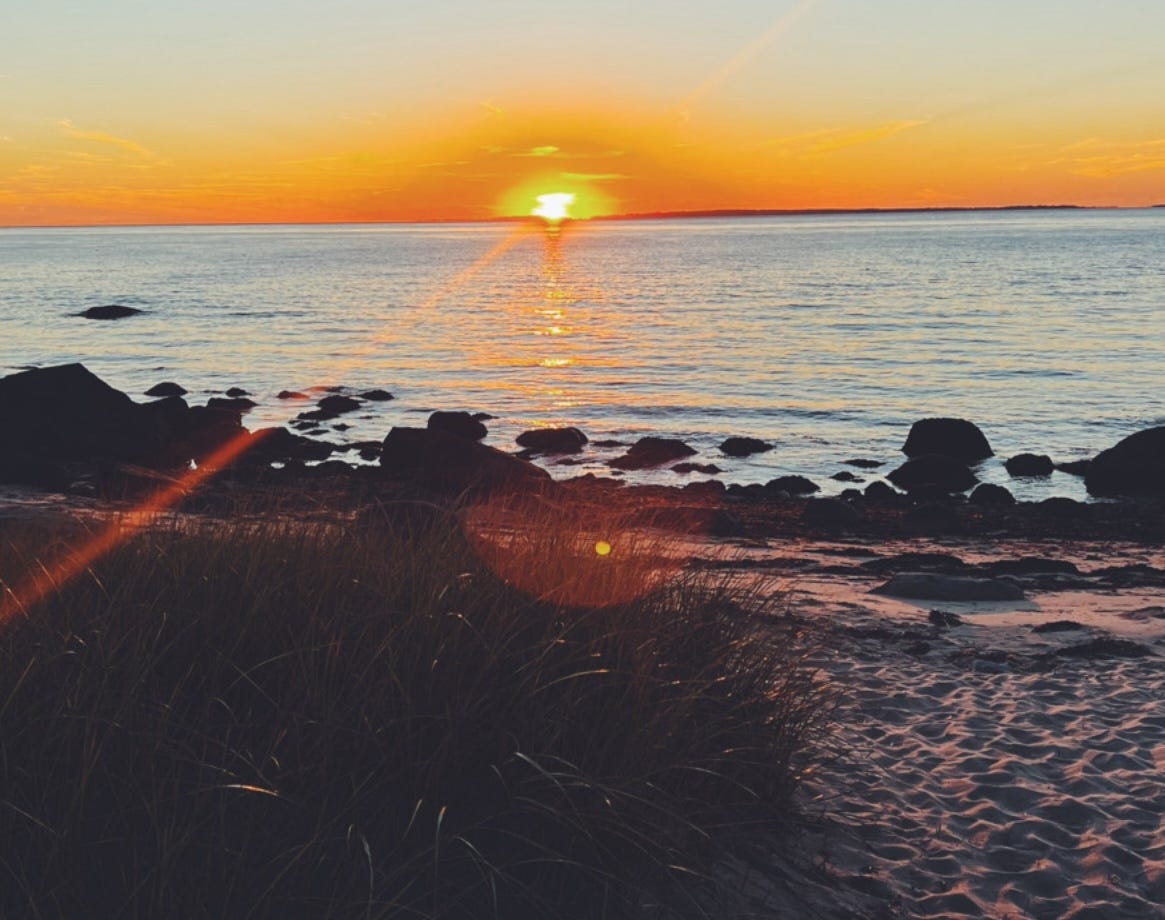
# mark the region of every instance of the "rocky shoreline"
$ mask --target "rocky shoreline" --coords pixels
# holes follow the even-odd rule
[[[1136,432],[1090,460],[1057,465],[1047,456],[1025,452],[1005,461],[1012,477],[1043,477],[1057,469],[1083,478],[1092,502],[1056,497],[1037,502],[1018,502],[1006,487],[978,481],[975,465],[994,453],[979,427],[964,419],[919,419],[906,435],[899,466],[856,456],[830,478],[846,486],[837,497],[819,498],[820,484],[803,476],[779,476],[765,483],[739,484],[708,477],[675,486],[626,486],[617,478],[626,471],[665,469],[713,477],[720,472],[713,457],[702,457],[682,440],[647,436],[632,444],[592,443],[579,428],[537,429],[521,433],[512,453],[485,444],[489,415],[434,411],[423,428],[394,427],[382,441],[337,442],[321,436],[343,434],[345,416],[369,402],[393,399],[386,389],[352,392],[336,386],[309,394],[282,392],[279,398],[306,406],[285,426],[249,431],[242,422],[254,403],[245,391],[233,388],[201,405],[188,404],[182,386],[168,381],[148,390],[151,401],[139,403],[100,380],[80,364],[28,370],[0,379],[0,483],[101,499],[130,499],[195,478],[203,495],[224,489],[311,491],[326,484],[330,492],[353,495],[408,494],[443,501],[490,494],[543,492],[564,498],[651,503],[707,510],[697,526],[719,536],[762,536],[767,532],[855,532],[881,537],[902,533],[986,533],[1000,529],[1016,534],[1158,541],[1165,537],[1165,426]],[[552,478],[547,469],[568,468],[589,450],[624,450],[604,463],[612,474]],[[738,458],[773,449],[765,440],[731,436],[719,445],[723,457]]]

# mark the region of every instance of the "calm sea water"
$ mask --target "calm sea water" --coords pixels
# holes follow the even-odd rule
[[[842,486],[826,478],[855,456],[897,463],[911,421],[930,415],[966,416],[982,427],[1000,458],[1030,449],[1063,461],[1090,455],[1132,432],[1165,420],[1165,210],[902,214],[627,222],[569,226],[557,235],[513,225],[471,225],[0,230],[0,372],[76,360],[135,397],[161,379],[181,382],[196,399],[240,385],[262,403],[245,422],[252,428],[283,422],[305,407],[276,400],[279,390],[334,385],[388,388],[398,399],[342,420],[354,426],[334,440],[381,439],[391,425],[418,425],[435,408],[494,413],[488,442],[508,449],[527,426],[577,424],[593,438],[629,440],[649,432],[684,438],[724,469],[725,481],[760,482],[782,473],[804,473],[834,492]],[[1084,496],[1079,480],[1058,473],[1045,482],[1010,482],[999,461],[990,461],[982,477],[1011,485],[1020,497]],[[746,460],[722,459],[714,446],[733,433],[772,439],[778,449]],[[92,322],[69,315],[108,302],[138,307],[148,312],[119,322]],[[558,476],[594,469],[619,450],[594,450]],[[656,472],[648,480],[682,483],[677,473]]]

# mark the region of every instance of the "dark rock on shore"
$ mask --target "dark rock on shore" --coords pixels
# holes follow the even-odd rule
[[[564,454],[580,452],[588,440],[587,436],[576,427],[565,427],[561,428],[546,428],[527,430],[517,436],[516,441],[520,446],[539,453]]]
[[[719,446],[721,452],[728,456],[737,458],[768,451],[773,449],[773,445],[758,438],[733,436],[726,439]]]
[[[859,458],[844,460],[843,464],[867,470],[879,468],[884,465],[885,462]]]
[[[125,318],[143,313],[143,310],[118,304],[112,304],[88,308],[74,315],[80,317],[95,320],[115,320]]]
[[[392,393],[380,388],[376,388],[358,394],[359,398],[368,401],[389,401],[395,398]]]
[[[226,390],[225,395],[229,398],[236,399],[252,395],[246,390],[240,387],[231,387]]]
[[[945,454],[929,454],[914,457],[888,474],[887,478],[896,485],[912,493],[920,492],[928,489],[940,491],[947,494],[966,491],[978,483],[978,478],[959,460]]]
[[[481,420],[465,411],[435,411],[428,417],[427,426],[428,430],[439,431],[455,436],[463,440],[478,441],[486,437],[488,430]]]
[[[246,462],[264,464],[274,461],[294,460],[306,463],[326,460],[335,450],[334,445],[297,435],[283,428],[268,428],[255,431],[251,436],[244,458]]]
[[[869,501],[877,503],[886,503],[897,502],[902,498],[902,494],[882,480],[877,480],[869,484],[863,492],[864,497]]]
[[[786,475],[770,480],[763,485],[767,492],[783,492],[793,495],[805,495],[820,491],[820,487],[806,477],[797,475]]]
[[[841,471],[830,476],[831,479],[839,482],[860,483],[864,481],[862,479],[851,472],[847,471]]]
[[[1067,646],[1054,650],[1048,654],[1053,657],[1085,658],[1089,659],[1102,658],[1138,658],[1155,656],[1153,650],[1134,641],[1104,636],[1093,639],[1087,642]]]
[[[1092,460],[1085,475],[1085,485],[1090,495],[1099,496],[1134,495],[1165,496],[1165,426],[1143,430],[1125,438],[1112,447],[1103,451]]]
[[[162,420],[98,378],[79,363],[22,372],[0,379],[0,429],[4,434],[4,452],[10,469],[36,462],[55,463],[102,458],[121,460],[149,466],[163,459],[168,433]]]
[[[1024,598],[1024,591],[1012,582],[993,579],[942,575],[931,573],[904,573],[894,576],[884,584],[873,589],[873,593],[909,599],[934,600],[953,602],[1001,601],[1020,600]]]
[[[1071,461],[1060,463],[1055,465],[1055,469],[1069,474],[1081,477],[1085,476],[1092,463],[1091,459],[1083,459],[1081,460]]]
[[[707,475],[716,475],[722,472],[721,468],[713,464],[704,464],[689,462],[682,462],[670,467],[671,471],[680,474],[690,474],[696,472]]]
[[[381,468],[388,473],[410,479],[444,494],[458,495],[465,492],[485,493],[536,490],[550,486],[550,475],[533,464],[478,442],[444,430],[394,427],[383,442],[380,460]]]
[[[829,529],[842,529],[860,523],[865,517],[860,509],[842,500],[830,498],[815,498],[808,501],[803,509],[801,517],[802,522],[808,526]]]
[[[1021,453],[1006,460],[1004,466],[1011,477],[1043,477],[1050,476],[1054,469],[1054,465],[1050,457],[1043,455],[1038,455],[1030,453]]]
[[[640,470],[655,467],[696,454],[695,450],[682,441],[677,439],[648,436],[639,439],[623,456],[607,461],[609,467],[625,470]]]
[[[969,463],[974,463],[992,456],[993,452],[986,438],[976,425],[964,419],[952,418],[928,418],[914,422],[902,450],[910,458],[928,455],[940,455]]]
[[[242,413],[247,412],[258,405],[256,402],[246,397],[231,397],[211,397],[207,403],[207,407],[216,409],[220,409]]]
[[[336,416],[359,409],[363,405],[360,401],[354,398],[342,395],[330,395],[321,399],[317,405],[319,410]]]
[[[155,385],[146,391],[144,395],[151,397],[162,397],[185,396],[188,391],[180,385],[174,382],[167,381]]]
[[[1013,494],[1005,487],[990,483],[982,483],[973,490],[968,499],[971,504],[984,507],[1004,507],[1016,505],[1016,500]]]
[[[956,614],[951,612],[933,609],[928,612],[928,620],[931,624],[943,629],[956,627],[963,624],[962,618]]]
[[[1081,631],[1087,628],[1084,625],[1078,622],[1070,620],[1060,619],[1032,626],[1032,631],[1038,634],[1044,634],[1075,631]]]

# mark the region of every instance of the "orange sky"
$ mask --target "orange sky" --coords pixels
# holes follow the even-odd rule
[[[1157,47],[1165,28],[1165,4],[982,0],[961,12],[903,0],[872,5],[854,0],[727,1],[679,7],[647,0],[630,11],[611,0],[594,0],[585,10],[514,0],[491,4],[452,0],[403,14],[365,0],[341,0],[327,9],[304,2],[256,0],[243,13],[223,0],[208,0],[196,10],[166,11],[140,0],[114,0],[100,11],[50,0],[10,17],[0,48],[0,225],[480,219],[529,212],[539,192],[575,192],[575,215],[723,208],[831,208],[1055,204],[1142,206],[1165,202],[1165,58]]]

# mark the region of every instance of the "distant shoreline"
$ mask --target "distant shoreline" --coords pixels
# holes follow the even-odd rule
[[[1018,212],[1033,211],[1144,211],[1165,209],[1165,203],[1140,206],[1106,206],[1063,204],[1026,204],[991,206],[944,206],[845,208],[761,209],[710,209],[639,212],[595,216],[590,218],[569,219],[566,223],[577,223],[757,217],[779,217],[964,213]],[[400,220],[343,220],[310,222],[278,221],[186,223],[145,223],[0,225],[0,230],[126,229],[209,228],[295,226],[302,227],[443,225],[518,223],[537,220],[529,216],[493,216],[495,217]]]

